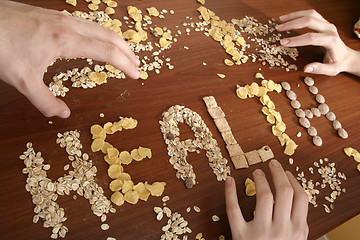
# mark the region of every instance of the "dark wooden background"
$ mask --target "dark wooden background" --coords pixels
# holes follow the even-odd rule
[[[227,56],[220,45],[200,32],[191,31],[190,36],[180,36],[172,48],[164,53],[175,67],[172,71],[163,68],[158,76],[153,71],[146,81],[128,79],[122,80],[110,80],[107,84],[91,89],[71,89],[64,100],[71,107],[72,115],[67,119],[45,118],[32,106],[28,100],[13,88],[0,81],[0,233],[1,239],[49,239],[52,230],[43,228],[40,220],[38,224],[32,224],[33,206],[30,194],[24,189],[26,177],[21,171],[25,164],[17,157],[26,149],[25,142],[32,141],[36,151],[41,151],[46,161],[52,165],[48,175],[54,180],[66,173],[62,167],[68,163],[66,152],[55,143],[56,133],[76,129],[81,130],[81,140],[84,146],[83,151],[89,153],[98,169],[97,181],[105,190],[105,194],[110,197],[108,186],[110,180],[106,175],[107,164],[100,153],[91,153],[89,127],[95,123],[115,122],[119,116],[129,116],[138,120],[138,127],[133,130],[124,131],[110,137],[110,141],[118,148],[129,150],[142,146],[151,147],[153,154],[153,159],[133,163],[125,167],[135,181],[163,181],[167,183],[164,195],[170,195],[169,207],[183,215],[193,231],[191,239],[200,231],[208,239],[216,239],[223,233],[228,240],[231,236],[225,211],[223,182],[218,182],[209,167],[203,151],[199,154],[190,154],[188,160],[194,167],[199,184],[189,191],[175,176],[175,171],[169,163],[166,148],[158,123],[163,111],[176,104],[185,105],[201,115],[217,140],[224,156],[229,159],[224,143],[202,101],[202,96],[213,95],[226,114],[234,135],[245,152],[269,145],[285,169],[295,173],[295,165],[306,173],[307,177],[316,180],[319,176],[309,174],[307,170],[313,162],[325,157],[336,163],[337,169],[345,173],[348,179],[341,184],[348,190],[336,200],[334,210],[329,214],[325,213],[322,207],[309,207],[310,240],[318,237],[358,214],[360,210],[360,178],[355,161],[344,155],[342,148],[349,146],[359,149],[360,89],[359,78],[348,74],[340,74],[334,77],[314,76],[315,84],[326,99],[327,103],[349,133],[349,139],[341,140],[324,117],[310,120],[324,140],[323,147],[315,147],[304,129],[300,126],[285,94],[270,94],[288,127],[286,131],[299,145],[294,157],[294,165],[289,165],[288,159],[278,141],[271,133],[271,125],[267,123],[261,111],[261,105],[257,99],[239,100],[234,92],[236,84],[244,85],[254,81],[254,75],[260,67],[264,76],[277,82],[289,81],[303,107],[312,107],[316,103],[301,80],[305,75],[301,70],[308,62],[321,61],[322,55],[318,48],[310,47],[299,48],[300,55],[296,63],[300,70],[288,72],[282,69],[271,69],[258,63],[249,62],[240,66],[228,67],[223,64],[223,59]],[[117,209],[117,213],[108,215],[109,231],[102,231],[100,219],[91,212],[89,202],[81,197],[74,201],[72,195],[59,198],[58,203],[64,208],[68,219],[64,224],[70,228],[66,239],[105,239],[108,235],[121,239],[159,239],[164,221],[158,222],[153,211],[153,206],[162,206],[161,198],[151,197],[147,202],[141,201],[135,205],[125,204]],[[314,8],[337,27],[342,38],[350,47],[360,50],[360,43],[351,30],[359,15],[360,6],[358,0],[320,0],[316,1],[296,0],[229,0],[223,1],[207,0],[205,5],[223,19],[229,21],[233,18],[241,18],[246,15],[256,17],[262,22],[293,11]],[[146,7],[154,6],[160,9],[175,10],[175,15],[168,14],[165,20],[158,22],[174,31],[176,24],[184,32],[181,24],[186,21],[185,16],[191,16],[195,22],[198,16],[196,9],[199,5],[195,0],[169,1],[119,1],[115,17],[123,17],[127,5],[134,5],[144,11]],[[240,204],[245,218],[250,221],[255,205],[255,197],[245,197],[243,182],[258,167],[270,175],[267,164],[259,164],[244,170],[234,170],[231,162],[232,176],[236,178]],[[22,2],[48,8],[87,11],[85,1],[80,1],[76,8],[67,5],[64,0],[41,1],[30,0]],[[48,83],[54,74],[82,64],[80,62],[58,63],[49,69],[44,81]],[[185,208],[196,205],[203,210],[199,213],[186,213]],[[327,187],[318,198],[319,205],[326,201],[322,198],[331,192]],[[188,126],[180,126],[184,137],[191,137]],[[212,214],[217,214],[221,220],[216,223],[211,220]],[[217,78],[216,73],[226,73],[226,79]],[[301,138],[296,137],[297,132],[303,133]],[[105,114],[104,118],[98,117],[101,112]],[[54,121],[52,125],[47,124],[49,120]]]

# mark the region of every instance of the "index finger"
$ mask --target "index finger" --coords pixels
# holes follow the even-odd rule
[[[233,237],[237,236],[241,231],[241,230],[246,223],[241,212],[241,210],[239,206],[237,194],[235,181],[232,177],[228,177],[226,178],[225,189],[225,193],[226,211]]]
[[[281,21],[289,21],[298,18],[306,16],[311,16],[320,20],[328,22],[327,21],[327,20],[322,17],[318,12],[313,9],[309,9],[311,10],[305,10],[294,12],[284,15],[283,15],[279,17]]]

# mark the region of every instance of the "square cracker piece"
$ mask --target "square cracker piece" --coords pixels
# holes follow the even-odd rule
[[[214,121],[218,129],[221,133],[232,129],[230,127],[228,124],[227,120],[224,118],[217,118],[219,119],[214,119]]]
[[[247,160],[249,165],[252,165],[262,162],[262,159],[261,159],[259,154],[257,150],[255,150],[245,153],[245,156]]]
[[[260,149],[259,148],[258,152],[263,163],[264,162],[265,162],[275,157],[274,156],[274,155],[270,147],[266,145],[264,146]]]
[[[213,108],[208,108],[208,111],[211,116],[213,119],[224,118],[225,116],[225,115],[221,108],[220,107],[217,107]]]
[[[227,145],[226,147],[229,153],[230,157],[231,157],[244,154],[244,153],[239,144],[233,144],[231,145]]]
[[[223,139],[227,146],[228,145],[237,144],[237,142],[232,133],[232,131],[228,130],[229,131],[225,131],[221,133]]]
[[[218,107],[217,103],[214,97],[212,96],[205,96],[207,97],[203,97],[203,101],[204,101],[208,109],[213,108],[214,108]]]
[[[242,155],[239,155],[231,157],[231,159],[234,165],[235,169],[246,168],[250,167],[249,166],[246,160],[246,158],[244,154],[240,154]]]

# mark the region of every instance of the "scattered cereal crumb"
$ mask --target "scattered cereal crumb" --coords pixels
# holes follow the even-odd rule
[[[99,115],[102,119],[104,117],[104,113],[100,113]]]
[[[53,123],[53,121],[48,121],[48,122],[51,126]]]
[[[300,133],[302,132],[298,132],[296,136],[300,138],[302,134]]]
[[[194,206],[193,208],[195,211],[195,212],[199,213],[201,210],[198,206]]]
[[[217,76],[223,79],[227,76],[225,74],[217,73]]]
[[[105,231],[109,229],[109,225],[107,224],[102,224],[101,227],[101,229]]]
[[[217,215],[214,215],[213,214],[212,219],[214,222],[218,222],[220,219]]]

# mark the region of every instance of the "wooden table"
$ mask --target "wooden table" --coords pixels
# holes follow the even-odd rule
[[[318,197],[319,207],[310,206],[308,221],[310,228],[309,239],[314,239],[360,213],[360,190],[358,186],[360,178],[355,161],[344,155],[343,148],[350,146],[360,149],[358,123],[360,116],[360,91],[359,78],[348,74],[340,74],[334,77],[314,76],[316,85],[349,134],[349,138],[345,140],[339,138],[329,122],[323,117],[311,120],[324,141],[323,146],[315,147],[304,129],[298,124],[298,120],[284,92],[280,94],[270,93],[287,126],[287,133],[300,145],[293,156],[295,164],[291,166],[278,141],[271,133],[271,128],[260,111],[262,106],[257,99],[239,100],[235,94],[235,86],[253,83],[255,72],[261,71],[267,79],[272,79],[276,82],[286,81],[290,82],[304,107],[314,106],[315,102],[307,90],[302,80],[305,75],[301,70],[308,62],[321,61],[322,56],[316,48],[309,47],[299,48],[300,55],[296,63],[300,70],[287,72],[283,69],[271,68],[250,61],[240,66],[228,67],[222,64],[227,55],[219,44],[202,33],[192,31],[190,35],[178,37],[179,41],[165,53],[176,67],[173,71],[163,69],[159,75],[152,72],[146,81],[128,79],[122,80],[110,80],[107,84],[88,90],[71,88],[64,100],[71,107],[72,115],[67,119],[45,118],[32,106],[28,100],[13,88],[1,82],[0,87],[0,147],[0,235],[2,239],[49,239],[52,230],[43,228],[42,223],[32,224],[33,206],[30,194],[24,189],[26,177],[21,171],[25,164],[17,157],[26,149],[25,144],[31,140],[36,151],[41,151],[46,161],[51,164],[50,177],[56,179],[64,174],[63,166],[68,163],[66,152],[55,143],[57,133],[77,129],[81,131],[81,140],[84,146],[83,151],[89,153],[98,169],[97,182],[104,188],[106,196],[110,197],[108,186],[110,180],[106,174],[107,166],[100,153],[92,153],[90,149],[91,140],[89,130],[91,124],[117,121],[119,116],[129,116],[138,120],[138,127],[133,130],[119,133],[111,138],[112,143],[119,148],[130,150],[139,146],[151,147],[153,154],[152,159],[129,165],[125,168],[132,176],[134,181],[163,181],[167,183],[164,194],[170,196],[169,207],[183,215],[193,230],[191,238],[201,231],[206,239],[217,239],[223,233],[228,240],[231,236],[225,211],[224,196],[224,182],[218,182],[208,165],[204,152],[189,155],[189,161],[194,167],[199,184],[189,190],[175,176],[175,171],[168,162],[169,157],[158,124],[163,111],[176,104],[183,105],[200,114],[218,142],[224,156],[229,159],[224,143],[202,100],[202,96],[213,95],[226,114],[227,119],[238,142],[246,152],[268,144],[284,168],[296,174],[296,165],[310,178],[318,181],[320,176],[309,174],[308,169],[314,162],[325,157],[336,163],[337,170],[345,173],[348,179],[341,184],[348,190],[336,200],[334,210],[329,214],[325,213],[321,205],[326,202],[323,197],[331,192],[329,188],[323,189]],[[147,202],[141,201],[135,205],[126,204],[117,208],[117,213],[108,215],[109,231],[102,231],[100,219],[91,212],[89,202],[80,196],[75,200],[70,196],[60,197],[58,203],[64,208],[68,219],[64,224],[70,228],[66,239],[106,239],[109,235],[119,239],[159,239],[165,221],[157,222],[152,207],[162,205],[161,198],[151,197]],[[341,37],[348,46],[360,51],[360,42],[351,31],[359,16],[360,5],[354,0],[339,1],[331,0],[308,1],[282,0],[231,0],[221,1],[207,0],[206,6],[226,21],[248,15],[264,21],[292,11],[314,8],[337,27]],[[183,30],[182,23],[188,21],[185,16],[191,16],[195,22],[198,16],[196,9],[199,5],[195,0],[177,1],[119,1],[116,17],[122,17],[126,6],[133,5],[143,10],[153,5],[159,9],[173,9],[175,14],[166,18],[164,25],[172,29],[177,25]],[[243,182],[257,168],[261,168],[269,176],[268,163],[258,164],[242,170],[236,170],[230,162],[231,174],[236,179],[241,208],[246,219],[250,221],[255,205],[255,197],[246,197]],[[23,2],[47,8],[88,11],[84,0],[74,9],[62,0],[43,1],[32,0]],[[49,82],[54,74],[77,66],[78,62],[57,63],[45,76],[45,82]],[[196,205],[201,208],[201,213],[186,213],[186,208]],[[186,126],[181,126],[183,140],[192,136]],[[216,213],[220,218],[220,222],[213,222],[210,217]],[[220,79],[215,73],[226,73],[226,79]],[[299,132],[303,135],[299,138],[295,136]],[[99,117],[99,113],[104,113],[104,118]]]

